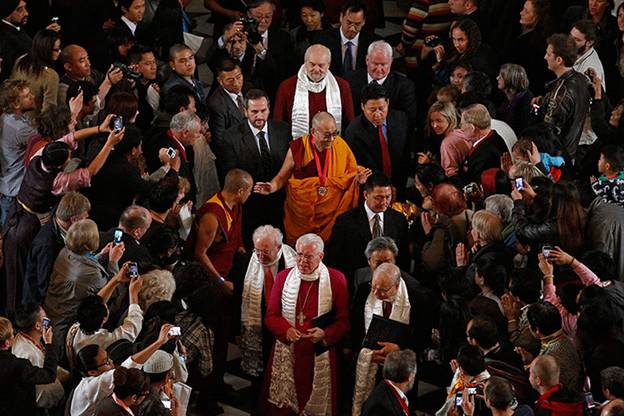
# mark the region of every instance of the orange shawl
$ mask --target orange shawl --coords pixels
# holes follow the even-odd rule
[[[325,241],[329,239],[334,222],[339,215],[357,206],[359,194],[359,185],[355,177],[357,170],[357,165],[354,155],[345,141],[337,136],[330,147],[329,166],[325,186],[328,192],[323,196],[319,195],[318,189],[321,185],[318,176],[301,179],[296,179],[292,175],[287,184],[287,194],[284,206],[284,222],[288,243],[294,246],[297,238],[306,233],[314,233],[318,235]],[[302,162],[304,166],[315,159],[309,134],[298,139],[303,141],[304,153]]]

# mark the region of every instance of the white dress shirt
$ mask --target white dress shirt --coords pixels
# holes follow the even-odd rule
[[[383,235],[384,223],[384,212],[374,213],[368,206],[366,201],[365,200],[364,207],[366,212],[370,230],[371,230],[371,235],[373,234],[374,218],[375,214],[379,215],[379,221],[381,229]]]
[[[269,139],[268,126],[268,122],[266,123],[265,124],[262,130],[255,128],[248,120],[248,124],[251,130],[255,140],[257,146],[260,153],[260,145],[258,135],[259,131],[263,131],[265,136],[265,140],[268,148],[270,151]]]
[[[387,75],[381,79],[377,80],[374,80],[368,72],[367,74],[367,84],[369,84],[374,81],[376,81],[379,85],[383,85],[383,84],[387,78]]]
[[[347,48],[347,41],[352,43],[351,51],[352,49],[352,61],[354,64],[354,69],[356,65],[357,51],[359,42],[359,38],[360,32],[352,39],[347,39],[343,33],[341,28],[339,29],[341,40],[341,46],[342,58],[341,62],[344,62],[344,58]]]
[[[137,24],[131,21],[124,16],[122,16],[121,19],[126,25],[130,30],[133,35],[135,35],[136,27],[137,29]]]

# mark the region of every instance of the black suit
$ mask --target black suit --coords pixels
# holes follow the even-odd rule
[[[481,180],[481,174],[487,169],[500,167],[500,159],[503,153],[508,152],[508,148],[502,138],[495,130],[491,130],[491,135],[478,144],[477,142],[477,147],[472,149],[464,164],[464,170],[462,177],[465,183],[475,182],[480,184]]]
[[[382,85],[386,90],[388,94],[391,109],[403,111],[407,114],[409,120],[410,126],[414,126],[416,122],[417,112],[417,105],[415,87],[413,82],[404,75],[395,71],[390,71]],[[349,83],[351,87],[353,99],[355,114],[358,115],[362,113],[361,104],[361,91],[364,86],[368,85],[368,75],[366,67],[346,74],[345,78]]]
[[[364,254],[368,242],[373,238],[364,206],[363,204],[337,217],[326,251],[328,265],[337,269],[344,273],[351,288],[354,273],[357,269],[367,266],[367,260]],[[392,238],[399,248],[399,260],[408,261],[406,240],[407,230],[407,223],[403,215],[389,208],[385,212],[383,218],[383,235]]]
[[[242,122],[245,118],[240,110],[224,88],[219,85],[207,100],[207,107],[210,115],[209,120],[209,125],[213,142],[217,143],[223,139],[223,135],[226,130]]]
[[[221,182],[230,169],[239,168],[249,172],[255,182],[268,182],[279,172],[288,151],[291,134],[289,126],[285,123],[272,120],[268,121],[268,144],[271,157],[270,169],[266,172],[262,166],[258,145],[247,120],[244,121],[226,131],[221,141],[216,143],[217,164]],[[283,229],[282,220],[283,215],[284,191],[266,195],[252,193],[244,205],[243,238],[246,245],[250,247],[252,233],[258,226],[268,224]]]
[[[408,164],[408,159],[410,151],[410,147],[408,142],[407,117],[402,111],[389,110],[386,120],[387,131],[386,135],[388,150],[391,162],[391,180],[397,191],[400,200],[403,195],[406,187]],[[349,124],[345,131],[344,138],[351,149],[359,165],[369,168],[374,172],[383,172],[383,166],[380,139],[378,129],[362,115],[359,115]]]
[[[389,386],[385,381],[381,381],[370,394],[362,407],[362,416],[405,416],[405,413],[395,394],[390,390],[394,387]]]
[[[343,69],[343,58],[340,28],[332,28],[320,33],[314,43],[319,43],[330,49],[332,58],[330,68],[331,71],[334,76],[345,77]],[[374,41],[381,39],[375,33],[364,30],[360,32],[358,42],[355,61],[355,70],[367,67],[365,61],[369,45]]]
[[[0,82],[9,78],[15,62],[20,56],[31,51],[32,39],[26,32],[24,28],[18,29],[0,20],[0,56],[3,59],[1,67],[0,78]]]

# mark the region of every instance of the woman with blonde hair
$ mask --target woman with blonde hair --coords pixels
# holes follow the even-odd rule
[[[96,293],[105,287],[111,275],[119,273],[118,262],[124,251],[124,243],[114,245],[110,242],[100,253],[94,254],[99,245],[99,235],[96,223],[89,219],[83,219],[71,225],[65,237],[65,246],[58,255],[49,281],[49,285],[43,306],[55,329],[55,349],[61,353],[67,330],[74,322],[81,301],[91,294]],[[105,268],[101,263],[107,264]]]
[[[437,101],[430,108],[427,117],[427,121],[425,127],[425,148],[426,154],[419,154],[419,163],[425,163],[431,158],[427,155],[440,155],[440,163],[447,177],[457,175],[460,167],[463,163],[469,152],[469,144],[464,138],[464,134],[459,128],[460,117],[454,105],[450,102]]]

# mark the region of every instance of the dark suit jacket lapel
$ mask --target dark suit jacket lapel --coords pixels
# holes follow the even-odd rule
[[[372,235],[368,221],[366,211],[363,204],[358,207],[357,227],[361,235],[365,238],[367,242],[372,239]]]
[[[223,100],[227,110],[232,116],[235,121],[237,121],[231,124],[233,125],[243,121],[243,117],[240,110],[231,98],[228,93],[223,87],[219,87],[219,93]]]
[[[404,416],[405,414],[401,405],[395,395],[392,391],[392,387],[386,383],[382,381],[384,384],[385,389],[384,390],[386,397],[387,401],[391,406],[393,411],[392,415],[399,415]]]
[[[395,170],[395,165],[398,165],[402,157],[402,150],[404,147],[404,143],[405,137],[399,134],[401,127],[397,125],[390,110],[387,117],[388,145],[388,146],[393,166],[393,173]],[[399,166],[396,166],[396,169],[399,169]]]
[[[260,154],[255,138],[252,131],[247,122],[241,123],[242,129],[242,133],[241,138],[243,150],[244,154],[256,161],[255,162],[255,169],[257,172],[259,168]]]
[[[361,121],[363,130],[366,133],[366,137],[363,138],[365,142],[366,147],[369,149],[369,153],[372,157],[379,168],[381,168],[383,163],[382,161],[381,148],[379,141],[379,134],[377,128],[368,121],[362,113],[361,117]]]

